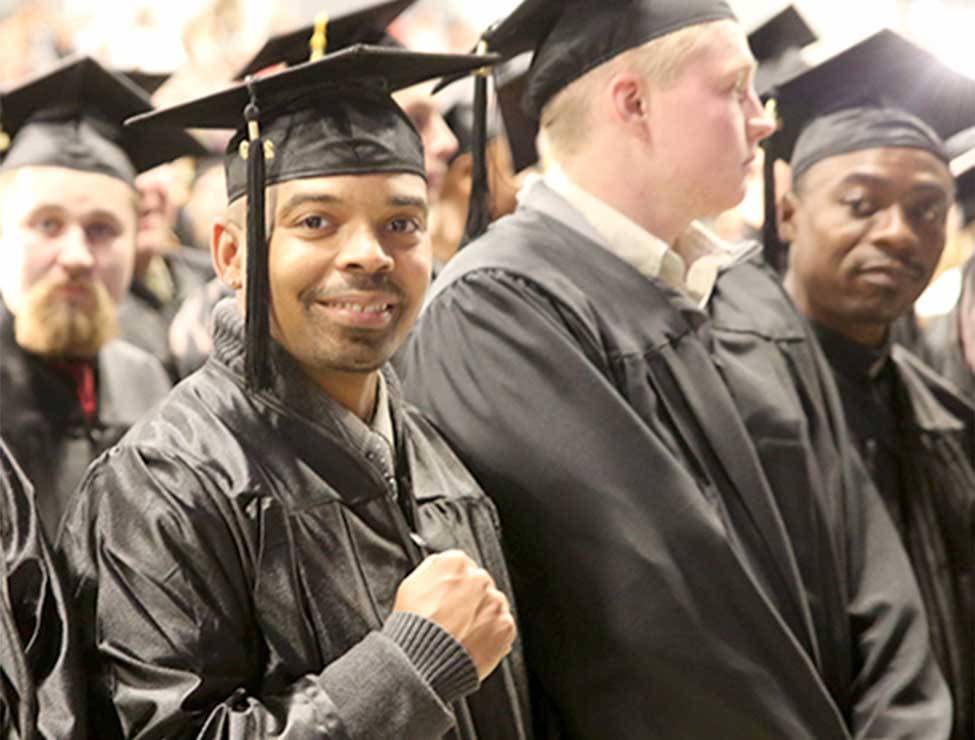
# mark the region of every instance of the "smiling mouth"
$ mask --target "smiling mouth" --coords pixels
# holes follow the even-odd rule
[[[323,304],[330,308],[335,308],[348,311],[355,313],[370,314],[377,314],[390,312],[395,308],[394,304],[387,302],[377,302],[366,304],[354,302],[342,301],[324,301]]]

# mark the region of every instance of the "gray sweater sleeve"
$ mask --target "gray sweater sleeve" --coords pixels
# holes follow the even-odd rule
[[[371,634],[322,672],[319,684],[340,717],[349,738],[439,738],[449,730],[454,720],[447,705],[478,689],[479,683],[475,666],[464,648],[439,626],[415,614],[393,613],[382,630]]]

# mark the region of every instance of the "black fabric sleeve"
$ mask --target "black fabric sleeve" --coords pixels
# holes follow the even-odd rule
[[[56,561],[52,556],[33,503],[34,492],[4,443],[0,440],[0,507],[0,541],[3,551],[4,603],[0,605],[10,619],[4,619],[2,668],[5,689],[9,687],[19,694],[18,706],[7,709],[27,707],[33,716],[26,719],[40,738],[72,740],[85,737],[85,713],[83,677],[72,615]],[[26,727],[20,727],[21,735],[34,737]],[[9,670],[9,662],[14,662],[20,670]]]
[[[138,450],[121,446],[99,459],[88,472],[58,542],[69,564],[75,601],[86,630],[83,640],[90,676],[91,734],[100,738],[325,738],[345,740],[360,738],[437,738],[446,732],[454,722],[449,710],[398,643],[383,632],[373,632],[317,674],[306,674],[281,691],[269,692],[261,687],[267,658],[251,600],[257,547],[235,523],[225,494],[190,466],[154,450],[148,457]]]

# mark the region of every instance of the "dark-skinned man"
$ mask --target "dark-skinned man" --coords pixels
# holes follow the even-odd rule
[[[528,738],[525,682],[516,637],[494,508],[431,425],[404,401],[387,361],[408,333],[428,286],[431,258],[423,148],[420,136],[389,91],[478,64],[478,58],[356,46],[145,118],[138,126],[238,128],[225,156],[229,208],[214,230],[212,254],[218,275],[236,294],[214,310],[213,352],[207,362],[90,469],[60,539],[70,570],[88,662],[93,734],[100,737]]]
[[[943,139],[924,119],[937,120],[937,109],[910,104],[915,89],[909,81],[893,99],[872,99],[866,87],[862,101],[835,101],[835,88],[821,87],[816,95],[808,95],[808,78],[800,76],[780,90],[786,126],[800,131],[791,156],[792,182],[780,205],[779,232],[789,247],[785,286],[800,311],[811,321],[835,375],[852,437],[900,533],[920,585],[936,655],[954,696],[954,739],[972,738],[975,658],[975,480],[973,467],[975,411],[957,390],[889,336],[893,322],[905,315],[930,281],[945,246],[949,211],[956,189]],[[808,73],[819,76],[856,75],[862,67],[844,64]],[[918,64],[913,85],[924,84],[925,65]],[[975,98],[971,99],[969,125],[975,122]],[[789,104],[801,95],[803,108]],[[823,116],[807,113],[834,109]]]

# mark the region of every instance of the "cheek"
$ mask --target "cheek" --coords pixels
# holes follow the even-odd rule
[[[430,239],[426,236],[422,243],[406,253],[398,262],[402,264],[401,270],[410,284],[409,290],[424,295],[428,289],[432,270],[432,248]]]
[[[286,296],[299,295],[308,289],[323,283],[323,277],[329,270],[332,260],[328,250],[321,248],[317,249],[305,248],[300,244],[293,245],[280,242],[272,245],[268,264],[269,278],[272,288],[276,288]]]
[[[929,278],[936,268],[944,251],[946,243],[946,236],[943,231],[939,234],[921,237],[921,247],[919,251],[919,260],[925,267]]]
[[[129,289],[133,273],[135,254],[134,236],[130,233],[117,238],[97,251],[95,259],[96,263],[95,269],[97,278],[101,281],[112,298],[117,302],[121,300]]]
[[[55,241],[44,239],[29,231],[24,231],[4,246],[4,251],[7,256],[4,261],[4,281],[15,281],[26,289],[43,277],[56,264],[59,251],[58,245]]]

